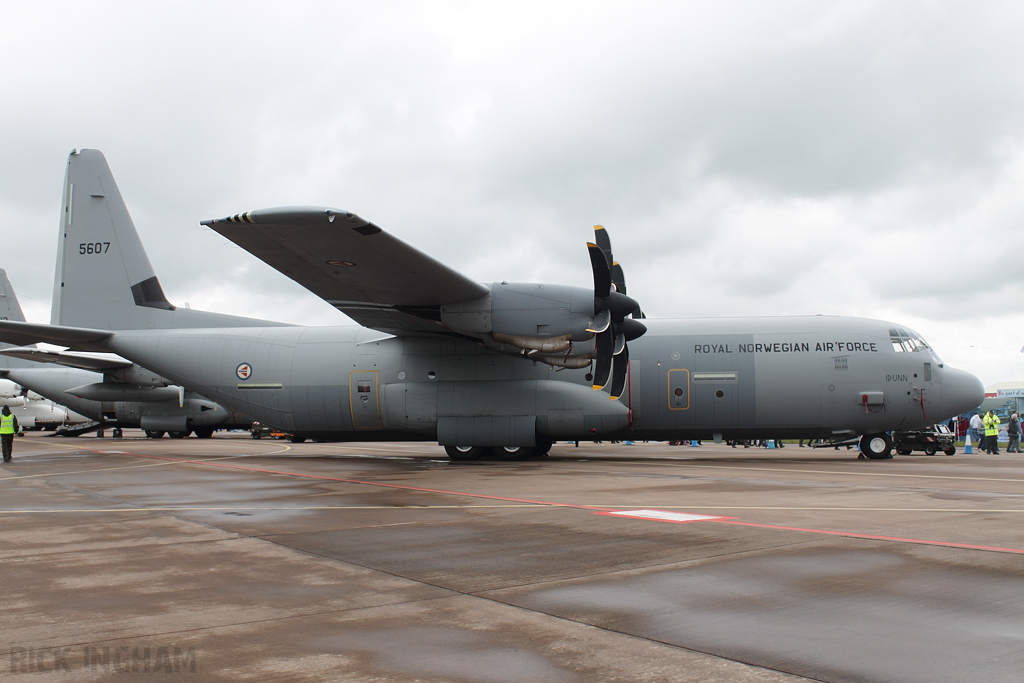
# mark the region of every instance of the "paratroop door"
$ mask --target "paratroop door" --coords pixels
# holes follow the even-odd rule
[[[382,425],[380,416],[378,392],[378,371],[351,371],[350,376],[350,402],[354,429],[380,429]]]

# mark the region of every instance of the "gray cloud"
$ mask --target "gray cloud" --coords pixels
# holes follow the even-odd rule
[[[986,346],[1021,347],[1020,327],[983,325],[986,298],[998,300],[1000,313],[1023,313],[1021,260],[1013,251],[1024,209],[1016,195],[1024,169],[1021,12],[1015,4],[857,3],[693,3],[642,4],[542,3],[495,7],[464,3],[301,5],[194,3],[163,9],[107,4],[8,5],[0,11],[2,80],[0,206],[13,262],[4,263],[31,316],[43,316],[49,296],[64,159],[72,147],[97,147],[107,155],[169,297],[195,306],[317,325],[348,322],[327,305],[198,224],[201,219],[277,204],[321,204],[353,210],[476,279],[590,283],[585,242],[594,223],[607,225],[633,293],[652,314],[667,316],[826,313],[888,316],[957,342],[967,326],[987,335]],[[961,359],[987,382],[1024,376],[1020,354]]]

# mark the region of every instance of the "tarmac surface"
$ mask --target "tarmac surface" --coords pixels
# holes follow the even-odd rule
[[[48,438],[36,433],[15,441],[15,460],[0,467],[0,509],[1,671],[7,680],[398,681],[518,682],[523,681],[1024,681],[1024,455],[906,456],[887,461],[856,460],[856,451],[787,447],[782,450],[655,444],[557,444],[548,458],[523,462],[450,463],[436,444],[296,444],[224,434],[208,440],[148,440],[128,429],[124,439]]]

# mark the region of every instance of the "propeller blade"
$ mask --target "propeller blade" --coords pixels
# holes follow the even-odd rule
[[[624,346],[622,353],[616,356],[614,360],[614,366],[611,389],[611,399],[614,400],[620,397],[625,389],[627,372],[629,363],[628,347]]]
[[[625,335],[621,332],[617,332],[614,338],[613,354],[611,355],[617,356],[623,352],[625,348],[626,344]]]
[[[607,298],[609,294],[611,286],[611,267],[610,262],[601,248],[595,244],[587,242],[587,244],[591,259],[594,279],[594,289],[595,297],[602,299]]]
[[[617,262],[612,262],[611,275],[612,281],[616,289],[619,293],[626,294],[626,285],[623,271],[621,267]]]
[[[603,332],[598,334],[596,338],[595,365],[593,384],[593,389],[597,390],[601,389],[607,384],[611,370],[613,352],[614,338],[611,328]]]
[[[595,317],[592,325],[586,329],[587,331],[593,333],[601,333],[608,329],[611,323],[612,319],[611,311],[607,308],[603,308]]]
[[[594,225],[595,235],[595,242],[605,254],[610,264],[613,263],[612,250],[609,235],[602,225]]]

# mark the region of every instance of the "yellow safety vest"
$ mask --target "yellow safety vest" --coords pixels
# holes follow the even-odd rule
[[[15,418],[14,414],[8,415],[4,415],[0,414],[0,434],[14,434],[15,432],[14,422]]]
[[[983,421],[985,425],[985,436],[997,436],[1001,422],[997,415],[985,416]]]

